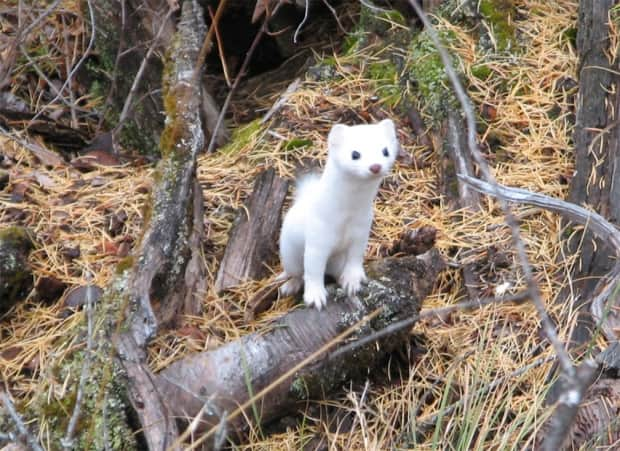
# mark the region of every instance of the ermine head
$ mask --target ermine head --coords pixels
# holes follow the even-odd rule
[[[381,178],[389,173],[396,158],[399,148],[394,124],[392,120],[386,119],[378,123],[352,126],[337,124],[332,127],[328,137],[328,159],[341,170],[354,177],[364,179]]]

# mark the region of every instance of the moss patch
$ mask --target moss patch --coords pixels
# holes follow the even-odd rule
[[[420,32],[413,40],[409,48],[411,64],[410,69],[410,78],[416,82],[417,89],[421,97],[421,101],[424,107],[435,122],[440,122],[445,118],[449,110],[457,108],[457,101],[450,86],[440,55],[426,32]],[[444,42],[454,38],[450,33],[441,33],[440,38]]]
[[[510,19],[515,16],[516,9],[512,0],[481,0],[479,4],[479,11],[486,21],[490,28],[498,51],[505,51],[515,46],[515,29]]]
[[[233,133],[230,142],[222,148],[221,148],[219,152],[225,154],[232,154],[242,149],[252,141],[256,134],[258,134],[262,129],[261,119],[259,118],[241,127],[237,128]]]

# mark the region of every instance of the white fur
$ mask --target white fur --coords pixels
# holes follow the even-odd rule
[[[391,120],[387,119],[375,124],[351,126],[336,124],[328,135],[328,158],[322,175],[308,175],[298,181],[294,203],[284,218],[280,240],[280,255],[284,271],[279,276],[280,280],[289,279],[279,290],[283,296],[294,294],[304,286],[304,303],[319,309],[326,305],[325,273],[335,277],[342,288],[350,295],[355,294],[366,279],[363,262],[373,216],[373,202],[383,177],[389,173],[399,150],[395,127]],[[380,165],[380,169],[376,175],[370,168],[374,165]],[[359,159],[352,160],[352,151],[357,151],[360,155]],[[385,147],[389,153],[387,157],[382,154]]]

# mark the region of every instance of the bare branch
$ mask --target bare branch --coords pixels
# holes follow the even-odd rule
[[[586,391],[595,380],[598,373],[598,366],[592,359],[587,359],[580,365],[576,369],[575,375],[570,377],[562,391],[554,412],[548,422],[549,427],[542,441],[542,449],[546,451],[556,451],[562,449],[568,437],[568,433],[576,416],[582,399]]]
[[[23,437],[25,437],[30,448],[36,451],[43,451],[43,449],[40,445],[37,440],[30,432],[25,425],[23,421],[17,412],[8,394],[4,391],[0,391],[0,402],[2,402],[5,408],[8,412],[19,432]]]
[[[460,175],[458,177],[478,192],[500,197],[504,200],[511,202],[517,202],[540,207],[559,214],[568,219],[583,225],[593,232],[602,240],[612,245],[616,253],[620,258],[620,231],[612,224],[599,214],[572,203],[541,194],[518,188],[511,188],[499,185],[494,192],[490,184],[468,176]],[[614,291],[619,290],[620,274],[620,263],[617,263],[612,271],[605,277],[600,280],[594,291],[595,295],[591,302],[591,313],[602,329],[606,337],[612,342],[617,340],[616,331],[604,321],[612,306],[606,306],[606,302]]]
[[[538,286],[533,276],[533,272],[527,257],[524,243],[520,236],[518,224],[507,203],[500,199],[500,204],[511,231],[512,238],[527,285],[527,289],[540,318],[546,335],[553,346],[563,370],[568,375],[575,375],[575,370],[570,357],[559,337],[543,303]],[[487,164],[478,147],[476,137],[476,120],[472,105],[453,67],[450,56],[439,40],[437,33],[424,12],[415,0],[408,0],[423,23],[441,58],[446,72],[465,115],[468,129],[468,145],[470,153],[476,162],[483,176],[493,188],[494,192],[497,192],[497,184],[489,169]]]

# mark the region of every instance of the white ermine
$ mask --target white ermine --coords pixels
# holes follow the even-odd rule
[[[319,175],[308,175],[298,180],[294,203],[284,218],[280,239],[280,252],[283,271],[278,280],[289,279],[280,289],[280,293],[285,296],[296,293],[304,286],[303,298],[306,305],[315,307],[320,310],[326,303],[327,293],[324,284],[324,274],[332,275],[349,295],[355,294],[366,279],[363,260],[373,217],[373,202],[383,177],[390,172],[399,148],[394,123],[388,119],[375,124],[350,126],[339,124],[333,126],[328,137],[328,157],[323,173]]]

